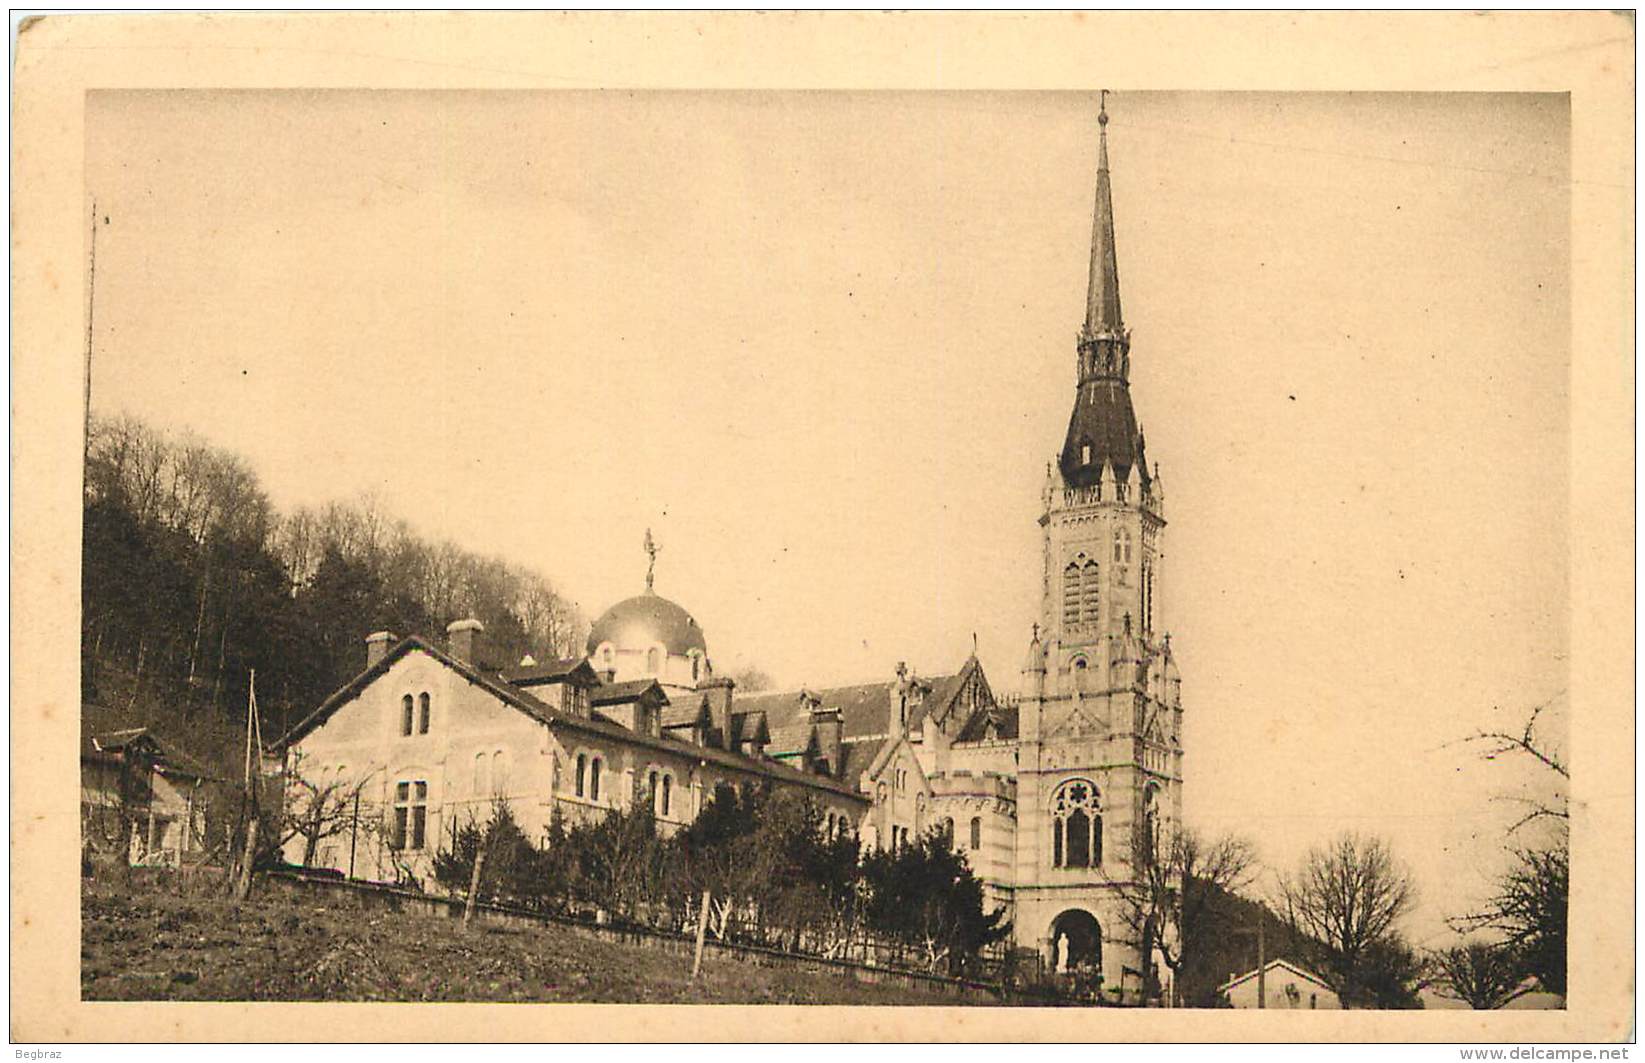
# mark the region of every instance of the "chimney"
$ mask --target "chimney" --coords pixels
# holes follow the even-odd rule
[[[386,655],[389,649],[396,641],[397,637],[394,633],[387,631],[379,631],[366,636],[366,667],[370,668],[380,662]]]
[[[472,666],[479,667],[477,658],[484,630],[483,624],[476,619],[468,618],[455,621],[448,625],[448,649],[453,657]]]
[[[817,738],[820,756],[826,761],[828,775],[840,777],[842,769],[843,720],[840,710],[836,707],[824,708],[814,702],[810,714]]]

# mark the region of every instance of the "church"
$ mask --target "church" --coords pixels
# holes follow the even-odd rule
[[[359,877],[427,876],[433,857],[460,825],[485,818],[494,799],[505,797],[527,833],[545,829],[553,812],[574,820],[646,800],[665,832],[690,822],[719,785],[758,782],[799,789],[817,801],[827,830],[853,832],[864,847],[898,846],[934,829],[963,851],[994,905],[1005,906],[1017,947],[1036,950],[1055,969],[1100,974],[1106,988],[1138,1002],[1150,958],[1124,897],[1138,858],[1180,818],[1183,749],[1180,677],[1156,609],[1165,523],[1160,469],[1149,469],[1129,390],[1131,335],[1122,318],[1104,106],[1098,117],[1100,142],[1085,316],[1075,344],[1074,403],[1060,451],[1047,467],[1042,496],[1039,620],[1027,644],[1016,695],[998,697],[974,653],[946,675],[918,675],[902,664],[858,685],[738,694],[732,681],[715,675],[706,634],[688,610],[654,591],[654,544],[644,592],[613,605],[593,625],[582,657],[543,663],[492,660],[478,621],[453,622],[444,645],[380,632],[367,638],[364,670],[278,741],[286,772],[311,780],[366,780],[388,828],[359,845],[334,837],[319,849],[318,862]]]

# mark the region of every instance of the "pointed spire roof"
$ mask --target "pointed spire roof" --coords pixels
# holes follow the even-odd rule
[[[1145,486],[1150,478],[1141,437],[1128,389],[1130,339],[1121,315],[1108,151],[1105,89],[1099,117],[1099,152],[1086,315],[1078,340],[1078,390],[1059,464],[1063,482],[1071,487],[1087,487],[1102,482],[1110,475],[1115,483],[1128,482],[1134,473]]]
[[[1123,329],[1120,300],[1107,139],[1106,90],[1103,90],[1099,117],[1099,160],[1097,173],[1086,314],[1084,329],[1085,335],[1122,335]]]

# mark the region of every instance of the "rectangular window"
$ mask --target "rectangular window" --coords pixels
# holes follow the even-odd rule
[[[396,850],[420,850],[424,848],[426,836],[427,781],[403,781],[396,784],[393,823],[389,847]]]

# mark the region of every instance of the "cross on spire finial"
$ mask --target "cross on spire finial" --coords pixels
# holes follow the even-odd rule
[[[646,577],[646,589],[648,593],[653,592],[655,562],[657,553],[662,549],[655,543],[649,526],[646,531],[643,548],[648,557],[648,565]]]
[[[1100,91],[1099,118],[1098,116],[1099,125],[1104,126],[1108,123],[1108,117],[1106,113],[1106,97],[1109,93],[1109,90],[1104,89]]]

